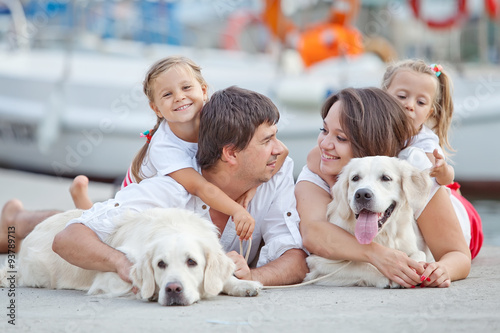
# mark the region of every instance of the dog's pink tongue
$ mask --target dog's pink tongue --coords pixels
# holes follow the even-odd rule
[[[355,231],[355,235],[357,239],[360,244],[370,244],[377,234],[378,230],[378,215],[375,213],[363,211],[359,215],[356,224]]]

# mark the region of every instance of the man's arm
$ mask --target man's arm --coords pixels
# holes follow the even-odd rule
[[[70,263],[84,269],[95,270],[106,272],[116,272],[125,281],[130,282],[129,275],[130,269],[132,265],[123,253],[107,245],[100,240],[94,231],[79,222],[68,226],[62,231],[55,236],[52,247],[53,251]]]
[[[305,260],[307,256],[303,250],[299,249],[290,249],[277,259],[257,268],[250,269],[242,256],[233,251],[227,255],[235,262],[236,266],[234,275],[240,279],[259,281],[265,286],[288,285],[302,282],[307,272],[309,271]]]

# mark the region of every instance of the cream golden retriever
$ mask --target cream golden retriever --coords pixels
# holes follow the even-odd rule
[[[156,300],[162,305],[189,305],[201,299],[216,295],[221,292],[234,296],[256,296],[262,286],[259,282],[239,280],[233,276],[234,264],[225,254],[219,242],[216,227],[210,222],[189,211],[181,209],[163,209],[157,208],[140,213],[127,213],[120,217],[116,230],[107,241],[109,245],[125,253],[133,265],[130,275],[133,285],[138,286],[141,291],[135,297],[147,300]],[[110,296],[134,296],[131,284],[125,282],[115,273],[105,273],[81,269],[68,263],[52,251],[52,243],[55,235],[64,228],[68,221],[81,215],[81,211],[73,210],[50,217],[35,228],[25,239],[17,256],[17,276],[18,286],[87,290],[89,294],[104,294]],[[6,286],[9,270],[7,265],[0,270],[0,285]]]
[[[420,209],[425,205],[431,186],[431,181],[427,171],[420,171],[404,161],[394,158],[381,156],[352,159],[344,168],[332,190],[333,201],[329,204],[327,212],[327,219],[332,223],[341,227],[355,236],[359,243],[364,244],[375,242],[404,252],[417,261],[426,261],[426,255],[418,249],[416,235],[414,231],[414,212]],[[332,276],[321,280],[321,284],[336,286],[373,286],[383,288],[396,288],[401,287],[383,275],[372,265],[367,263],[330,260],[315,255],[311,255],[306,259],[310,270],[305,279],[307,281],[335,272]]]

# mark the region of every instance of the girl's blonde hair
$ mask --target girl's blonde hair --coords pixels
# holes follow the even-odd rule
[[[158,61],[152,65],[146,74],[143,83],[143,90],[149,101],[149,102],[154,103],[154,91],[153,86],[155,79],[163,73],[175,67],[180,67],[185,69],[192,74],[202,87],[208,87],[208,85],[203,77],[201,73],[201,67],[188,58],[181,56],[169,56]],[[141,174],[140,170],[148,151],[150,140],[160,125],[163,119],[157,116],[157,121],[153,129],[149,131],[148,137],[149,137],[147,141],[139,151],[132,162],[131,169],[132,174],[137,182],[144,180],[144,175]]]
[[[383,77],[382,85],[382,89],[387,91],[395,76],[399,71],[404,69],[408,70],[412,70],[418,73],[426,74],[433,78],[437,83],[437,89],[434,100],[432,104],[433,111],[426,123],[435,132],[439,139],[440,146],[445,149],[447,154],[454,151],[449,142],[448,133],[451,124],[454,108],[452,98],[452,81],[445,71],[441,69],[439,76],[435,70],[421,60],[406,60],[390,65],[386,70]]]

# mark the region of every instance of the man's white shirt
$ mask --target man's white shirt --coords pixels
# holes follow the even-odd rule
[[[262,184],[258,187],[255,195],[249,204],[248,210],[256,222],[252,238],[252,245],[249,262],[253,261],[258,254],[261,241],[265,244],[261,249],[257,267],[264,265],[278,258],[286,251],[294,248],[303,249],[302,240],[299,230],[299,218],[296,208],[296,202],[294,194],[293,161],[287,157],[283,166],[268,182]],[[126,210],[141,211],[158,207],[168,208],[172,207],[185,209],[196,212],[210,221],[209,206],[199,198],[188,193],[184,187],[168,176],[158,176],[144,180],[139,184],[132,184],[119,191],[114,198],[104,202],[94,204],[92,208],[83,212],[81,217],[70,221],[68,224],[81,223],[93,230],[104,243],[115,228],[115,222]],[[220,238],[223,248],[228,252],[233,250],[239,252],[240,246],[234,223],[230,218]],[[245,249],[249,244],[244,244]]]

